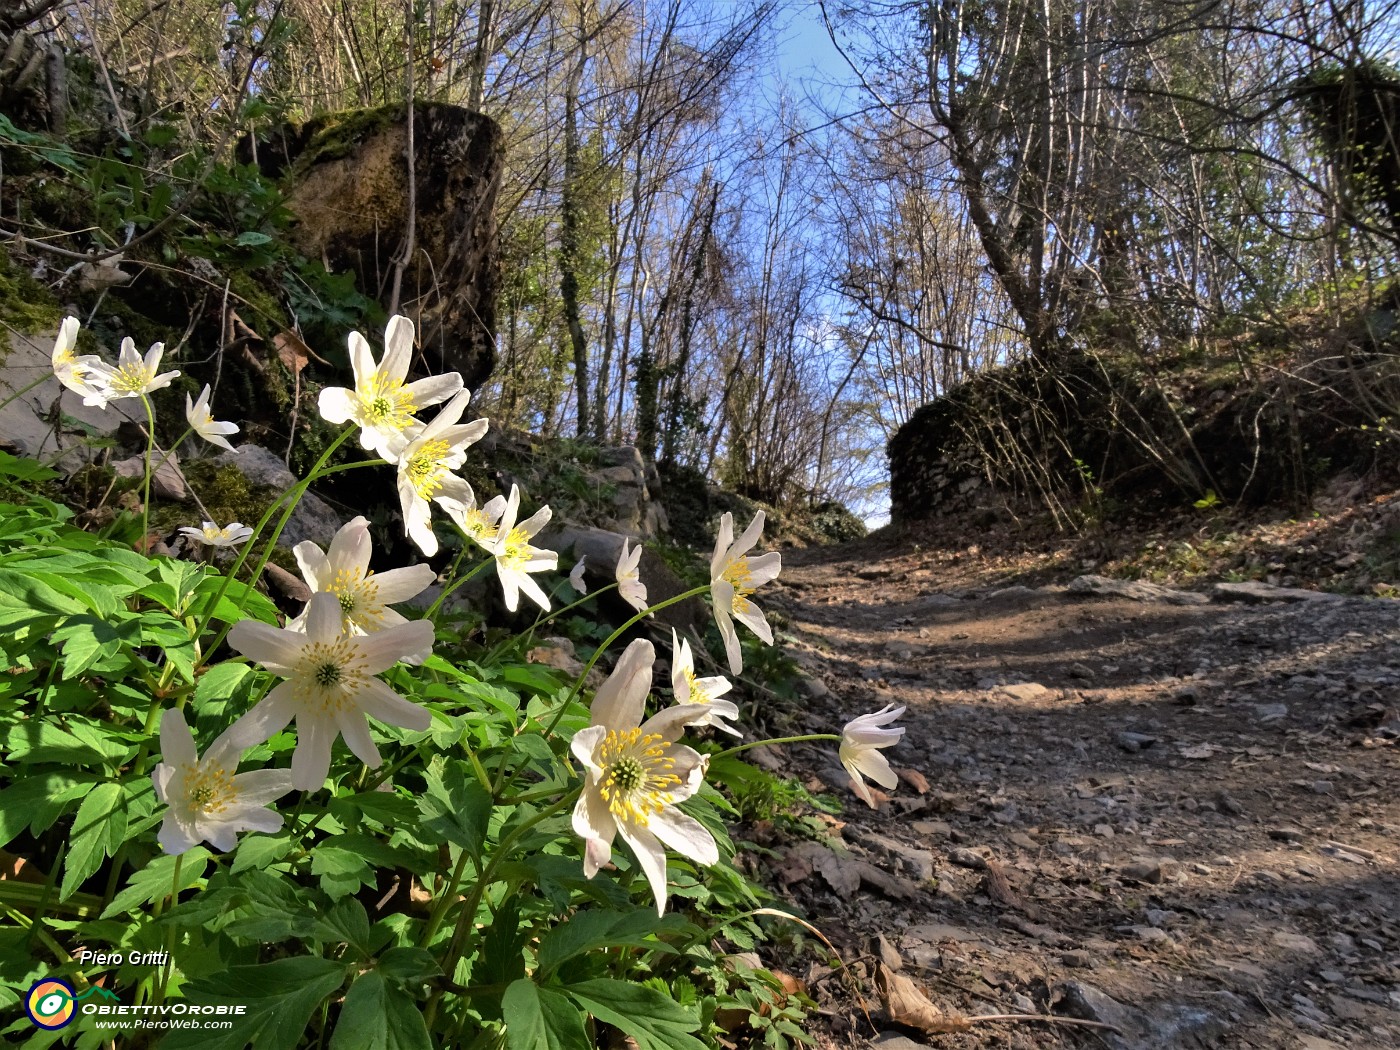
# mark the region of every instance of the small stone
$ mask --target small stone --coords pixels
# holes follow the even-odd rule
[[[1123,731],[1116,735],[1115,742],[1120,749],[1130,753],[1134,753],[1150,747],[1157,742],[1157,737],[1153,735],[1130,731]]]
[[[1226,791],[1220,791],[1215,798],[1220,809],[1232,815],[1240,815],[1244,813],[1244,806]]]
[[[1318,950],[1318,946],[1313,939],[1305,935],[1280,931],[1273,934],[1272,940],[1274,944],[1288,951],[1309,954],[1315,954]]]
[[[1070,968],[1090,969],[1095,965],[1093,956],[1088,951],[1077,950],[1064,953],[1061,957],[1062,964]]]
[[[1329,969],[1319,971],[1319,978],[1328,983],[1340,983],[1344,981],[1345,977],[1340,971]]]
[[[1094,826],[1094,835],[1111,840],[1115,834],[1112,826],[1106,823],[1099,823]]]
[[[1268,837],[1277,841],[1290,842],[1301,842],[1306,834],[1300,829],[1286,826],[1272,827],[1267,831]]]
[[[987,866],[986,858],[981,854],[967,848],[960,847],[949,850],[948,857],[950,862],[961,867],[977,870],[984,870]]]
[[[1124,877],[1135,881],[1153,884],[1161,883],[1163,876],[1162,867],[1158,860],[1150,858],[1139,858],[1127,864],[1120,868],[1120,874]]]
[[[1052,691],[1040,683],[1031,683],[1020,683],[1000,686],[998,691],[1014,700],[1021,701],[1032,701],[1047,698]]]
[[[882,963],[891,970],[897,971],[903,968],[903,960],[899,953],[884,935],[878,932],[876,940],[877,951]]]

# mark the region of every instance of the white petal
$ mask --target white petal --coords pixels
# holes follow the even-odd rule
[[[193,736],[181,710],[177,708],[168,708],[161,714],[160,733],[161,754],[164,761],[174,766],[195,764],[198,760]]]
[[[459,373],[454,372],[441,375],[428,377],[406,385],[403,390],[412,400],[413,405],[418,408],[438,404],[452,397],[463,389],[463,380]]]
[[[352,418],[355,413],[356,405],[352,390],[341,387],[322,388],[318,398],[318,411],[323,419],[333,424],[343,424]]]
[[[163,850],[168,854],[177,855],[190,849],[202,840],[193,827],[179,821],[173,810],[167,813],[158,832],[157,839]]]
[[[591,707],[590,721],[594,725],[604,726],[609,729],[626,730],[639,726],[644,709],[645,701],[652,684],[655,653],[654,645],[648,639],[636,639],[627,646],[609,677],[598,689]]]
[[[596,777],[602,776],[602,769],[595,762],[594,755],[598,746],[606,736],[608,730],[606,726],[595,724],[578,731],[571,742],[571,751],[581,764]]]
[[[433,718],[428,710],[401,697],[385,684],[376,679],[369,679],[357,697],[358,706],[366,713],[382,722],[417,732],[425,731],[431,724]]]
[[[234,625],[227,637],[230,647],[276,673],[287,674],[300,658],[306,642],[305,636],[253,620],[244,620]]]
[[[261,807],[277,800],[293,790],[290,773],[287,769],[259,769],[235,775],[233,779],[240,804]]]
[[[781,554],[777,552],[770,552],[748,560],[748,565],[750,577],[747,587],[756,588],[770,582],[778,576],[781,570]]]
[[[745,625],[767,644],[773,644],[774,639],[771,629],[761,609],[754,603],[746,600],[742,608],[734,613],[734,618]]]
[[[357,390],[368,384],[371,378],[377,374],[378,369],[373,360],[371,348],[363,336],[358,331],[352,331],[348,337],[348,350]]]
[[[378,597],[380,602],[386,605],[407,601],[418,595],[432,583],[436,575],[431,566],[424,564],[417,564],[374,575],[373,579],[378,586]]]
[[[332,581],[334,574],[327,556],[318,545],[308,539],[299,543],[292,549],[304,580],[313,592],[328,587]]]
[[[313,594],[305,609],[306,625],[306,636],[312,643],[325,644],[334,643],[343,633],[343,613],[337,596],[328,591],[319,591]],[[376,673],[382,667],[368,673]]]
[[[418,620],[391,627],[357,639],[355,643],[363,655],[365,670],[370,674],[380,673],[399,661],[406,654],[420,651],[434,642],[434,626],[430,621]]]
[[[368,767],[377,767],[382,760],[364,716],[358,711],[341,711],[336,714],[336,722],[348,747]]]
[[[665,851],[657,837],[645,828],[623,824],[618,826],[620,834],[634,852],[647,878],[656,900],[658,915],[664,914],[667,897],[666,859]]]
[[[357,570],[364,571],[368,569],[372,551],[372,543],[366,518],[358,515],[340,528],[332,540],[327,557],[334,570],[352,571]]]
[[[652,816],[648,827],[665,846],[707,867],[718,861],[718,847],[711,833],[696,820],[678,809],[668,806]]]
[[[733,536],[733,515],[729,512],[725,512],[721,517],[720,524],[711,561],[711,578],[713,582],[718,580],[726,563]]]
[[[266,741],[286,727],[296,713],[298,705],[292,683],[282,682],[271,690],[266,697],[232,724],[219,739],[223,746],[240,753]]]
[[[401,381],[406,376],[411,364],[414,342],[414,325],[407,316],[397,314],[390,318],[385,330],[385,353],[379,367],[380,373]]]
[[[323,786],[329,773],[332,746],[337,734],[334,722],[326,716],[308,716],[303,712],[297,719],[298,742],[293,755],[291,770],[293,786],[299,791],[317,791]]]
[[[585,841],[584,862],[585,877],[592,878],[600,868],[610,860],[611,843],[617,832],[617,825],[606,803],[595,790],[585,790],[576,803],[572,820],[573,830]]]

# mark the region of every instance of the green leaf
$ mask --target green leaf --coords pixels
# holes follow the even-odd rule
[[[601,978],[573,983],[564,990],[568,997],[599,1020],[611,1025],[635,1039],[642,1050],[704,1050],[704,1044],[691,1035],[699,1026],[698,1013],[685,1008],[656,989],[618,980]]]
[[[221,662],[198,676],[194,697],[197,708],[215,701],[231,699],[240,689],[249,685],[253,673],[252,668],[246,664],[234,662]]]
[[[660,918],[650,908],[629,912],[603,911],[581,911],[550,931],[541,942],[538,957],[539,971],[547,974],[566,961],[581,954],[603,948],[620,946],[658,949],[665,952],[675,951],[669,945],[655,940],[655,934],[665,928],[676,928],[690,925],[681,917],[673,915]]]
[[[404,991],[388,982],[382,973],[371,969],[358,977],[347,992],[330,1044],[330,1050],[432,1050],[432,1044],[423,1016],[421,1005]]]
[[[0,847],[5,846],[27,826],[36,834],[46,830],[61,813],[68,803],[87,794],[93,784],[104,778],[94,774],[47,771],[27,776],[0,792]]]
[[[371,956],[369,919],[364,906],[355,898],[347,898],[337,902],[328,912],[318,918],[313,925],[311,935],[324,944],[346,943],[367,960]]]
[[[273,863],[282,860],[291,849],[290,834],[284,830],[276,835],[257,834],[244,836],[238,844],[231,869],[233,874],[249,869],[263,870]]]
[[[73,616],[52,633],[50,640],[63,646],[63,676],[65,680],[75,678],[98,663],[106,664],[119,653],[124,642],[134,647],[140,643],[140,623],[134,616],[116,624],[90,615]]]
[[[140,870],[134,873],[126,886],[102,913],[102,919],[127,915],[143,904],[171,893],[176,863],[180,859],[180,877],[176,892],[192,887],[203,877],[210,855],[206,848],[197,846],[177,856],[163,855],[155,858]]]
[[[471,773],[470,765],[463,761],[451,761],[440,765],[435,762],[426,775],[427,791],[419,803],[419,810],[425,818],[424,827],[467,851],[475,858],[480,858],[493,808],[491,794]]]
[[[265,245],[271,243],[273,239],[270,235],[255,231],[246,231],[238,235],[234,242],[236,246],[245,247],[256,247]]]
[[[95,872],[105,858],[113,854],[125,837],[127,817],[121,784],[108,781],[99,784],[85,797],[77,812],[69,838],[69,844],[60,891],[60,901],[68,898],[90,876]]]
[[[433,954],[422,947],[395,947],[387,950],[377,959],[376,968],[391,979],[407,984],[419,984],[442,972]]]
[[[556,990],[538,988],[529,978],[520,978],[507,987],[502,1000],[502,1012],[507,1021],[506,1033],[508,1050],[589,1050],[590,1044],[580,1011]]]
[[[339,989],[347,973],[346,965],[335,961],[311,957],[293,957],[253,966],[237,966],[185,986],[184,993],[191,1002],[203,1005],[246,1005],[247,1013],[232,1017],[233,1027],[223,1032],[206,1029],[177,1030],[166,1036],[161,1044],[163,1050],[243,1050],[251,1042],[256,1050],[293,1050],[302,1040],[313,1013],[322,1000]]]

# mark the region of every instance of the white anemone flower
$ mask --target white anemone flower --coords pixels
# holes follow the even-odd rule
[[[241,545],[253,535],[254,529],[237,522],[222,527],[211,521],[203,521],[201,528],[183,527],[177,531],[197,542],[212,547],[231,547]]]
[[[465,463],[467,447],[481,439],[488,429],[489,421],[484,418],[465,424],[458,423],[471,395],[464,389],[451,399],[428,424],[411,426],[390,441],[391,458],[397,462],[397,485],[407,534],[425,555],[432,556],[438,551],[438,541],[431,527],[430,501],[452,500],[463,505],[475,504],[472,486],[453,473]]]
[[[743,623],[767,644],[773,644],[772,632],[762,610],[748,598],[758,587],[776,578],[781,568],[780,554],[774,551],[751,559],[747,554],[759,540],[766,515],[761,509],[737,541],[733,541],[734,525],[732,514],[726,512],[722,517],[711,564],[711,589],[716,622],[724,643],[731,673],[737,675],[742,672],[742,654],[733,619]]]
[[[277,832],[283,825],[283,816],[264,808],[293,789],[291,774],[284,769],[262,769],[235,774],[242,753],[226,732],[214,741],[202,759],[198,755],[192,734],[180,709],[168,709],[162,713],[160,732],[162,760],[151,773],[157,799],[169,807],[157,836],[162,849],[169,854],[181,854],[202,841],[208,841],[215,849],[226,852],[235,848],[237,834],[242,831]]]
[[[341,611],[343,633],[365,635],[409,622],[389,605],[412,599],[429,586],[435,577],[433,569],[425,564],[412,565],[377,574],[369,569],[372,547],[368,519],[360,515],[342,526],[325,552],[311,540],[296,544],[293,552],[305,581],[314,593],[327,592],[335,596]],[[432,653],[429,648],[403,659],[407,663],[420,664]],[[291,629],[304,630],[308,610],[304,611],[287,625]]]
[[[574,566],[568,578],[569,583],[576,593],[584,596],[589,592],[585,578],[586,566],[586,555],[582,555]]]
[[[416,413],[426,406],[438,404],[457,394],[463,387],[462,377],[455,372],[405,383],[413,352],[414,326],[406,316],[394,315],[385,329],[385,353],[382,362],[375,363],[369,344],[359,332],[352,332],[348,338],[350,359],[355,380],[355,389],[332,387],[324,388],[319,397],[319,412],[328,422],[339,424],[351,420],[361,427],[360,442],[364,449],[373,449],[385,460],[393,460],[392,441],[417,422]]]
[[[519,592],[523,591],[545,611],[550,609],[549,598],[530,573],[557,570],[558,552],[534,547],[529,541],[550,521],[552,511],[547,505],[523,522],[516,523],[520,498],[519,487],[513,485],[496,529],[496,537],[490,549],[496,560],[497,571],[508,610],[515,612],[519,602]]]
[[[494,553],[500,523],[507,506],[506,498],[498,495],[481,506],[477,506],[474,500],[462,501],[447,496],[437,501],[447,514],[476,544],[489,553]]]
[[[887,789],[894,789],[899,782],[887,759],[878,749],[892,746],[899,741],[906,731],[903,727],[891,729],[884,727],[904,714],[906,707],[890,704],[878,712],[858,716],[844,726],[839,751],[839,760],[851,778],[853,792],[874,809],[876,804],[862,777],[866,777]]]
[[[128,337],[122,340],[118,364],[115,369],[105,366],[108,371],[106,383],[108,400],[114,400],[139,397],[165,387],[181,374],[179,370],[157,373],[164,351],[164,342],[157,342],[151,346],[144,358],[136,351],[133,340]]]
[[[109,396],[108,389],[112,369],[94,355],[76,356],[74,349],[80,326],[78,318],[69,315],[62,322],[53,347],[51,362],[54,375],[64,387],[82,396],[84,405],[99,407],[105,410]]]
[[[401,697],[375,676],[401,659],[431,647],[434,625],[424,620],[403,623],[363,636],[344,634],[342,607],[333,593],[317,592],[307,605],[304,633],[249,620],[238,622],[227,635],[230,646],[284,679],[226,732],[243,749],[269,739],[295,718],[299,735],[291,766],[293,787],[306,791],[319,790],[328,776],[335,737],[343,735],[351,751],[368,766],[377,766],[381,760],[365,716],[415,731],[426,730],[432,721],[429,711]]]
[[[618,591],[623,600],[639,612],[645,612],[648,607],[646,586],[639,579],[639,563],[643,549],[640,543],[629,551],[629,541],[624,539],[615,574],[618,585]]]
[[[691,726],[711,726],[736,736],[743,734],[723,719],[738,719],[740,710],[731,700],[718,699],[733,689],[732,683],[723,676],[700,678],[695,677],[693,654],[688,640],[681,640],[673,627],[672,632],[673,648],[671,677],[673,692],[678,704],[689,708],[689,716],[684,724]]]
[[[642,638],[628,645],[612,674],[597,691],[591,709],[591,725],[576,734],[570,748],[585,770],[585,784],[573,814],[573,828],[584,840],[584,874],[590,878],[611,858],[611,842],[619,833],[635,854],[655,895],[658,913],[663,914],[667,895],[666,847],[707,866],[718,861],[718,848],[711,834],[697,821],[674,807],[700,789],[709,759],[677,741],[684,726],[674,706],[641,723],[656,653],[651,642]]]
[[[237,434],[240,428],[231,422],[218,422],[213,419],[209,406],[211,391],[210,385],[206,384],[197,400],[192,402],[188,393],[186,395],[186,419],[191,429],[207,442],[231,451],[236,451],[227,439],[227,435]]]

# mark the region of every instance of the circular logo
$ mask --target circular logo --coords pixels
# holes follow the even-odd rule
[[[73,1020],[75,1012],[74,1002],[75,994],[71,985],[59,979],[46,979],[35,983],[30,989],[26,998],[26,1010],[30,1019],[36,1026],[48,1030],[56,1030],[65,1027]]]

